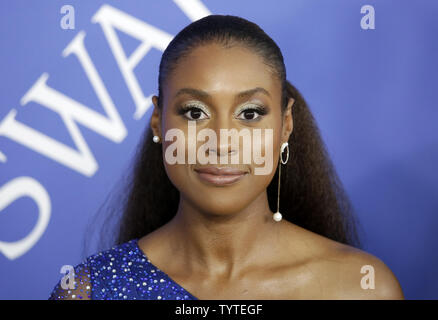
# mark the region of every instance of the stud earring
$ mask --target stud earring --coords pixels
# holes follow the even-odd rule
[[[153,141],[156,143],[158,143],[160,140],[159,136],[154,135],[153,137]]]
[[[282,215],[279,211],[280,188],[281,172],[281,165],[287,163],[289,158],[289,147],[288,142],[284,142],[281,147],[280,152],[280,157],[279,170],[278,181],[277,200],[277,212],[273,214],[273,219],[277,222],[281,221],[282,219]],[[283,161],[283,155],[282,157],[285,148],[287,148],[287,151],[286,160]]]

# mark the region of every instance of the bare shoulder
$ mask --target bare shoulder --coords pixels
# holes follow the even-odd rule
[[[297,243],[303,243],[307,251],[311,248],[311,253],[312,259],[307,259],[307,268],[313,276],[314,290],[309,291],[309,295],[319,299],[344,299],[348,300],[357,299],[405,299],[399,282],[391,270],[381,259],[365,251],[327,238],[299,227],[295,227],[295,236],[299,235],[300,241]]]
[[[342,299],[390,299],[392,300],[405,299],[399,282],[389,267],[379,258],[362,250],[343,244],[338,244],[338,248],[328,256],[338,257],[342,261],[339,265],[338,278],[339,284],[344,289],[335,295]]]

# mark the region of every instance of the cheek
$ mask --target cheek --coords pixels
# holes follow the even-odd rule
[[[179,164],[169,165],[169,164],[165,162],[164,165],[166,173],[169,179],[174,186],[181,192],[186,188],[187,188],[186,184],[187,180],[187,170],[186,165]]]
[[[252,139],[253,143],[252,156],[252,173],[257,176],[260,175],[265,175],[272,177],[276,169],[278,163],[281,137],[281,130],[276,129],[272,128],[257,129],[253,130]]]

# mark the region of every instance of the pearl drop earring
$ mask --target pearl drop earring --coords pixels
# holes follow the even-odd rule
[[[158,143],[160,140],[159,136],[154,135],[153,140],[155,143]]]
[[[280,188],[281,172],[281,164],[285,164],[288,162],[289,156],[289,149],[288,142],[284,142],[281,147],[280,152],[280,158],[279,169],[278,182],[277,201],[277,212],[273,214],[273,219],[277,222],[281,221],[282,219],[282,215],[279,211]],[[282,153],[283,154],[285,148],[287,148],[287,152],[286,159],[287,160],[283,161]]]

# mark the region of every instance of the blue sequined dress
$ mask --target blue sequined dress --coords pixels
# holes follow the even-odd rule
[[[74,268],[75,289],[70,289],[61,283],[66,283],[61,279],[54,288],[48,300],[62,300],[66,299],[83,300],[87,299],[106,300],[199,300],[196,297],[175,282],[166,274],[157,267],[153,265],[143,251],[138,246],[138,239],[134,239],[120,245],[115,246],[110,249],[88,257]]]

